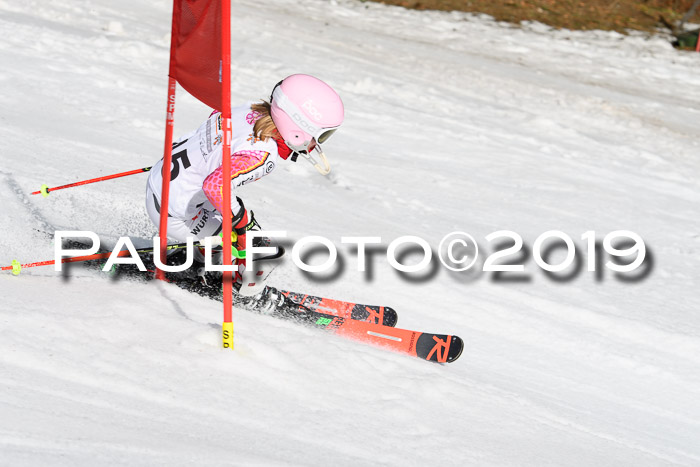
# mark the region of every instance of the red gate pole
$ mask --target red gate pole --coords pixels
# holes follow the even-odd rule
[[[222,128],[224,135],[222,143],[223,195],[223,223],[222,227],[223,243],[223,265],[232,266],[231,235],[232,230],[231,205],[231,155],[230,150],[231,128],[230,120],[231,112],[230,78],[231,64],[231,41],[230,37],[231,17],[230,0],[222,0],[221,10],[222,20],[222,32],[221,36],[222,44],[221,77],[222,117]],[[234,347],[232,313],[232,271],[225,271],[223,275],[223,322],[222,329],[223,347],[233,349]]]
[[[160,221],[159,225],[160,247],[160,258],[162,264],[166,264],[167,238],[167,226],[169,206],[169,192],[171,177],[172,153],[172,144],[174,125],[175,102],[176,96],[176,83],[174,65],[175,61],[176,43],[176,39],[179,35],[179,6],[177,2],[173,2],[173,7],[171,33],[171,41],[169,65],[168,96],[166,108],[166,122],[162,172],[162,183]],[[165,280],[165,274],[163,270],[157,269],[156,274],[156,278],[160,280]]]
[[[166,119],[166,126],[162,172],[162,181],[161,204],[159,232],[160,238],[160,256],[161,264],[166,264],[167,246],[168,241],[167,234],[167,227],[169,204],[169,188],[171,176],[172,152],[172,144],[174,124],[176,81],[173,77],[169,77],[168,88],[168,95]],[[156,272],[156,278],[160,280],[165,280],[165,276],[164,271],[158,268]]]

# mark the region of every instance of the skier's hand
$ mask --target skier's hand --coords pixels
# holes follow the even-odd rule
[[[236,198],[239,205],[238,209],[233,211],[232,216],[232,225],[231,240],[230,244],[233,246],[232,251],[232,257],[238,259],[245,259],[246,251],[246,235],[249,222],[248,213],[241,199],[240,198]],[[223,245],[223,232],[221,232],[222,242]]]
[[[233,231],[232,235],[232,242],[234,247],[238,254],[234,253],[233,256],[240,259],[245,258],[246,246],[246,233],[241,234],[237,234]],[[236,236],[234,241],[233,237]]]
[[[246,243],[246,239],[247,227],[249,222],[248,218],[248,214],[241,199],[237,198],[239,205],[238,213],[232,217],[232,243],[235,247],[235,251],[233,251],[233,256],[238,259],[245,259]]]
[[[231,234],[231,239],[230,244],[232,248],[232,258],[237,259],[244,260],[246,256],[246,234],[239,235],[234,230]],[[219,235],[222,239],[222,246],[224,245],[223,236],[223,231]]]
[[[245,261],[246,252],[245,248],[246,244],[246,234],[237,235],[236,232],[232,232],[232,254],[233,262],[238,268],[234,275],[234,283],[238,283],[242,284],[242,275],[245,270]]]
[[[233,282],[236,283],[242,284],[242,275],[245,270],[245,234],[238,236],[234,230],[231,235],[231,240],[229,244],[231,248],[232,256],[232,264],[237,266],[233,273]],[[218,235],[222,238],[222,245],[224,248],[223,236],[223,232]]]

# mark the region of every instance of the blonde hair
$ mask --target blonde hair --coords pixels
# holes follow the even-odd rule
[[[251,110],[262,115],[254,124],[253,132],[256,138],[266,141],[270,138],[277,139],[280,135],[274,123],[270,114],[270,103],[263,101],[260,103],[255,103],[251,105]]]

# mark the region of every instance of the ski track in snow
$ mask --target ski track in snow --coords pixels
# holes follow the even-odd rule
[[[677,52],[663,38],[602,32],[555,31],[541,24],[507,25],[479,15],[408,10],[352,0],[244,0],[233,3],[233,101],[263,98],[280,78],[299,71],[318,75],[338,89],[347,107],[346,122],[326,147],[334,172],[324,179],[303,163],[287,165],[240,193],[265,229],[287,231],[292,239],[321,234],[337,244],[345,265],[337,281],[314,280],[285,261],[270,281],[277,286],[321,295],[389,305],[399,310],[399,327],[460,335],[467,345],[461,359],[450,365],[432,365],[250,313],[235,312],[236,352],[219,350],[221,304],[193,296],[171,285],[114,280],[91,269],[71,268],[65,276],[48,268],[25,269],[19,277],[0,275],[0,465],[435,465],[700,465],[700,315],[697,310],[700,249],[700,127],[700,54]],[[30,0],[22,3],[0,0],[0,131],[1,264],[52,259],[54,229],[96,231],[107,248],[126,235],[146,243],[156,232],[143,208],[145,174],[54,192],[47,198],[28,195],[44,183],[54,186],[151,165],[161,156],[171,2]],[[654,260],[650,275],[639,283],[625,283],[606,270],[599,281],[584,269],[570,281],[553,282],[526,260],[526,282],[498,282],[486,274],[452,274],[441,267],[426,281],[405,280],[388,266],[381,250],[371,258],[371,279],[356,271],[356,257],[340,245],[340,236],[381,235],[384,246],[401,235],[420,235],[435,247],[447,232],[466,230],[488,251],[485,235],[504,228],[518,232],[530,248],[539,234],[555,228],[570,234],[584,255],[583,232],[630,229],[643,237]],[[178,89],[176,135],[194,129],[211,111]]]

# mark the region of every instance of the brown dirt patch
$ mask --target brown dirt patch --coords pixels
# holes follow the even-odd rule
[[[382,3],[401,6],[414,9],[453,10],[488,14],[501,21],[518,23],[524,20],[532,20],[541,22],[557,28],[565,28],[579,30],[589,30],[593,29],[612,30],[625,33],[627,29],[654,32],[658,27],[676,24],[693,5],[694,0],[597,0],[577,1],[571,0],[373,0]],[[700,7],[689,21],[700,24]]]

